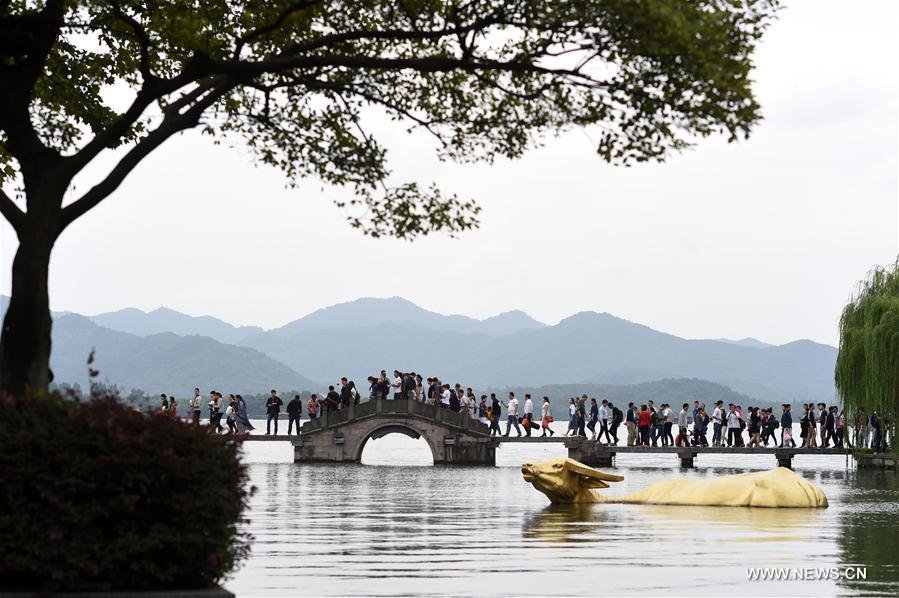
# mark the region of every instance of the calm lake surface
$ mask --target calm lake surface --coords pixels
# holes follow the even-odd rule
[[[899,595],[899,476],[892,473],[858,471],[841,456],[799,456],[792,461],[796,472],[821,486],[831,505],[821,510],[617,505],[550,506],[547,499],[522,479],[519,468],[522,462],[567,455],[562,444],[508,444],[497,451],[497,467],[434,467],[426,442],[394,434],[366,444],[362,465],[292,464],[292,447],[286,443],[247,443],[244,454],[257,492],[251,500],[249,529],[254,536],[251,556],[224,585],[239,596],[336,595],[537,595],[762,596]],[[621,455],[614,470],[626,478],[604,492],[621,496],[658,481],[680,477],[698,478],[773,468],[774,455],[699,456],[696,470],[680,471],[674,455]],[[867,580],[748,581],[747,567],[844,568],[857,565],[867,567]]]

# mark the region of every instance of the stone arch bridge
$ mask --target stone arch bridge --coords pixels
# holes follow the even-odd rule
[[[499,443],[489,435],[488,426],[470,417],[468,413],[455,412],[413,400],[389,400],[379,399],[358,404],[329,413],[322,413],[320,417],[302,424],[299,436],[294,438],[294,462],[360,462],[365,445],[371,440],[393,433],[401,433],[413,438],[423,437],[430,447],[435,464],[495,464],[495,450]]]

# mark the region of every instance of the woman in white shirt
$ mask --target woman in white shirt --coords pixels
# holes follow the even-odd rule
[[[574,398],[571,398],[569,405],[569,420],[568,429],[565,435],[567,436],[571,435],[572,436],[576,433],[577,429],[577,425],[576,416],[577,406]]]
[[[548,397],[544,396],[543,399],[543,403],[541,407],[542,413],[542,421],[541,425],[542,429],[542,436],[545,437],[548,430],[551,437],[554,433],[550,426],[553,421],[551,410],[550,401]]]

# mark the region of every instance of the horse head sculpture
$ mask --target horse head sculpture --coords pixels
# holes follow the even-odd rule
[[[525,463],[521,468],[524,479],[545,495],[554,503],[596,503],[600,502],[710,506],[796,507],[813,508],[828,507],[827,498],[818,486],[806,480],[789,469],[780,467],[768,471],[729,475],[697,480],[671,480],[653,484],[633,494],[620,498],[608,498],[595,489],[609,487],[608,482],[623,481],[623,476],[604,473],[569,458],[558,458],[536,463]]]

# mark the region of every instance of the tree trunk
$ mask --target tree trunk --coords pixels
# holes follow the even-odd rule
[[[56,219],[38,209],[35,214],[29,214],[22,229],[18,231],[20,243],[12,266],[12,289],[10,302],[4,318],[0,346],[0,388],[19,397],[28,390],[37,391],[45,390],[52,379],[49,364],[51,345],[51,321],[48,292],[48,278],[50,254],[57,235]]]

